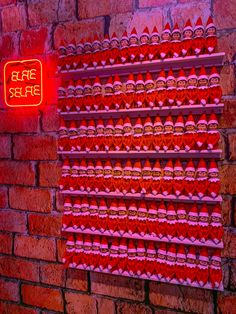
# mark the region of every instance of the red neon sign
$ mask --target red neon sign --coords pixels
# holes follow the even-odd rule
[[[42,103],[43,99],[43,81],[42,64],[40,60],[36,59],[32,59],[28,60],[16,61],[11,61],[7,62],[4,66],[4,97],[6,105],[10,107],[17,107],[38,106]]]

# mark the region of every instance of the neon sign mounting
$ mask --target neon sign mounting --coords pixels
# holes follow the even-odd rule
[[[10,107],[19,107],[38,106],[42,103],[43,99],[43,83],[42,62],[37,59],[31,59],[25,60],[9,61],[5,63],[4,68],[4,97],[6,105]]]

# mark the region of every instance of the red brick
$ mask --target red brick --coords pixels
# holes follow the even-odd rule
[[[224,289],[227,289],[229,285],[229,281],[230,277],[229,279],[230,274],[229,267],[229,263],[224,261],[224,259],[222,263],[223,279],[223,283]]]
[[[107,299],[102,297],[100,298],[96,298],[98,311],[99,314],[107,314],[109,309],[109,314],[112,314],[119,313],[121,312],[116,311],[116,307],[114,301],[110,299]]]
[[[39,314],[38,310],[37,310],[23,306],[15,304],[13,304],[2,302],[0,300],[0,312],[3,314]]]
[[[50,212],[52,209],[52,196],[49,190],[41,189],[37,188],[15,187],[11,187],[9,193],[9,198],[10,206],[13,208],[23,210],[38,212]]]
[[[167,308],[179,310],[187,312],[196,312],[196,308],[198,313],[202,313],[213,314],[214,312],[213,297],[212,292],[207,290],[188,287],[183,287],[175,285],[167,284],[162,284],[154,282],[150,282],[150,291],[149,296],[151,303],[157,306],[167,307]]]
[[[219,294],[217,300],[217,313],[220,314],[231,314],[235,312],[233,309],[236,309],[236,293],[231,293],[226,291],[224,292]]]
[[[63,195],[59,192],[57,190],[56,195],[56,210],[60,212],[63,212],[64,211],[63,200],[64,199]]]
[[[52,285],[64,287],[65,285],[65,270],[63,265],[61,264],[48,263],[48,264],[41,265],[40,270],[41,277],[41,281],[42,283]]]
[[[232,201],[232,197],[230,196],[225,196],[223,197],[222,208],[222,221],[224,226],[229,226],[231,223],[231,213]]]
[[[12,235],[8,233],[6,233],[0,232],[0,253],[9,254],[13,253],[12,252]]]
[[[30,135],[20,136],[16,135],[18,136],[14,136],[13,140],[14,144],[14,153],[15,159],[26,160],[56,160],[57,158],[56,140],[55,137],[47,135],[43,136],[44,135],[38,135],[32,136]]]
[[[25,213],[18,212],[11,210],[4,210],[0,211],[0,230],[4,231],[17,232],[26,232],[27,228],[26,227],[26,217]]]
[[[86,291],[88,288],[87,276],[87,272],[85,271],[72,269],[68,269],[67,272],[66,283],[66,287],[72,289],[83,291]]]
[[[181,30],[184,26],[184,25],[189,17],[193,24],[195,23],[198,16],[201,16],[203,21],[207,21],[208,18],[211,13],[210,3],[207,1],[201,0],[200,2],[199,0],[197,5],[189,5],[189,3],[179,5],[171,7],[171,17],[173,21],[178,23]]]
[[[234,134],[229,134],[228,136],[229,150],[230,158],[228,159],[232,160],[236,160],[236,133],[232,133]]]
[[[8,200],[7,192],[7,188],[3,187],[0,187],[0,208],[3,208],[7,207],[7,198]]]
[[[236,290],[236,261],[234,261],[236,260],[232,261],[230,269],[230,289],[235,290]]]
[[[22,55],[32,55],[42,54],[47,50],[48,40],[48,30],[46,27],[42,27],[37,30],[26,30],[22,32],[20,40],[20,50]]]
[[[26,304],[39,307],[57,311],[62,312],[63,312],[63,301],[61,291],[58,289],[47,288],[25,284],[23,284],[21,288],[23,302]]]
[[[218,51],[221,52],[225,52],[225,59],[228,60],[232,60],[234,56],[235,51],[234,47],[234,43],[236,39],[236,33],[230,33],[222,32],[224,33],[219,36],[218,43]],[[234,69],[233,65],[229,65],[231,66],[225,66],[221,71],[221,84],[223,91],[223,95],[234,95],[236,81],[235,80]]]
[[[11,156],[11,140],[10,136],[6,135],[0,135],[0,158],[10,158]]]
[[[73,314],[77,313],[81,314],[96,313],[96,299],[89,295],[84,295],[70,292],[66,292],[65,294],[66,304],[66,310],[68,314]]]
[[[122,13],[128,12],[132,12],[133,10],[133,1],[131,0],[126,0],[115,1],[109,0],[100,2],[99,6],[94,6],[94,4],[93,0],[79,0],[78,3],[78,14],[81,20],[82,19],[108,15]]]
[[[165,1],[161,0],[139,0],[139,8],[146,8],[155,7],[164,6],[172,4],[176,4],[177,2],[177,0],[163,0]]]
[[[70,20],[74,18],[76,14],[76,4],[74,0],[62,0],[59,2],[58,19],[61,21]]]
[[[143,301],[145,296],[144,289],[144,281],[142,280],[131,279],[124,277],[119,277],[106,274],[98,273],[91,273],[91,289],[92,293],[100,294],[114,297],[119,298],[123,298],[135,300],[139,301]]]
[[[223,165],[220,169],[221,188],[221,193],[230,194],[236,194],[236,183],[235,179],[236,175],[236,165]]]
[[[47,106],[44,106],[43,110],[41,111],[43,112],[42,119],[42,125],[43,131],[47,132],[54,131],[58,131],[59,125],[59,116],[57,112],[57,106],[55,105],[51,105]]]
[[[3,8],[1,13],[2,23],[2,31],[5,32],[12,32],[21,30],[26,28],[26,13],[25,6],[23,5],[17,5],[19,6],[15,6],[7,7]]]
[[[29,224],[29,233],[33,235],[37,235],[56,236],[60,236],[61,232],[61,224],[62,224],[61,220],[61,216],[56,215],[48,216],[35,214],[31,214],[28,218]]]
[[[127,30],[128,33],[130,33],[133,27],[136,27],[137,33],[141,34],[146,25],[148,27],[151,32],[153,28],[153,25],[156,25],[158,29],[162,29],[163,17],[162,10],[155,8],[154,9],[146,10],[138,10],[133,13],[126,13],[114,15],[111,16],[111,18],[109,30],[110,36],[114,32],[116,32],[118,37],[121,37],[124,31]]]
[[[36,237],[18,235],[15,239],[14,246],[14,253],[19,256],[32,258],[46,260],[51,261],[55,261],[56,252],[55,247],[55,243],[53,239],[43,238],[34,238]]]
[[[37,110],[27,113],[23,110],[18,108],[16,112],[10,109],[7,109],[9,110],[5,112],[1,112],[0,132],[14,133],[27,132],[37,132],[39,128],[39,115]]]
[[[220,123],[220,127],[223,128],[235,128],[236,126],[236,98],[234,99],[228,99],[225,101],[224,102],[224,107],[223,112],[221,116]]]
[[[125,302],[120,302],[118,303],[117,304],[117,312],[120,314],[134,314],[132,313],[141,314],[152,314],[152,309],[149,307],[143,304],[133,304]]]
[[[67,22],[63,24],[59,24],[56,28],[54,33],[54,37],[55,49],[56,47],[57,49],[60,44],[62,38],[67,42],[71,42],[75,37],[77,41],[80,41],[82,38],[93,37],[95,33],[92,31],[96,29],[96,33],[101,37],[103,36],[104,28],[104,18],[100,17],[102,18],[91,19],[93,20],[87,20],[76,22]]]
[[[29,185],[33,185],[35,182],[35,173],[32,164],[27,162],[11,161],[3,160],[1,161],[0,162],[0,184],[16,184]]]
[[[57,1],[37,0],[35,1],[30,1],[28,5],[28,10],[29,20],[30,26],[36,26],[46,24],[50,24],[56,21],[57,19],[57,15],[58,3]]]
[[[226,0],[222,2],[221,0],[215,0],[213,4],[214,20],[217,28],[219,29],[232,28],[236,27],[235,17],[236,13],[236,9],[234,0]]]
[[[0,278],[0,299],[3,300],[15,301],[15,302],[19,301],[19,287],[17,282],[9,281],[5,280]]]
[[[58,183],[61,175],[61,166],[59,163],[53,162],[41,162],[39,167],[40,173],[40,178],[39,176],[40,182],[40,186],[47,187],[58,187]]]
[[[224,248],[222,252],[222,257],[232,258],[236,258],[236,234],[233,230],[229,229],[225,229],[225,230],[223,238]]]
[[[1,36],[0,41],[0,57],[3,58],[7,58],[11,57],[16,53],[17,43],[17,37],[16,33],[13,33],[9,34],[5,34]],[[3,112],[1,112],[1,120],[2,118]],[[1,129],[1,125],[0,127]]]
[[[0,5],[1,7],[12,4],[16,4],[16,0],[1,0]]]
[[[0,272],[2,276],[32,281],[37,282],[39,281],[39,268],[37,263],[31,262],[30,261],[12,257],[2,256],[0,258]]]
[[[66,240],[64,239],[58,239],[57,241],[56,239],[57,251],[57,260],[60,262],[62,262],[62,258],[65,251],[66,244]]]

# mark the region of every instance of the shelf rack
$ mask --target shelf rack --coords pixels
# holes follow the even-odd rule
[[[64,190],[60,192],[65,195],[76,196],[96,196],[110,198],[117,198],[121,197],[126,199],[130,199],[155,200],[171,201],[178,202],[187,202],[185,203],[195,202],[213,204],[222,202],[222,197],[220,196],[213,198],[206,196],[202,198],[195,196],[191,198],[188,197],[183,195],[178,197],[174,195],[169,195],[165,196],[160,194],[158,194],[155,196],[151,194],[131,193],[127,193],[127,194],[111,192],[112,193],[100,192],[97,193],[93,191],[92,192],[72,191],[68,190]]]
[[[169,240],[167,237],[161,237],[163,238],[146,235],[142,236],[137,234],[134,234],[130,235],[129,233],[125,233],[121,234],[119,232],[115,232],[111,233],[108,231],[101,232],[97,230],[93,231],[89,229],[85,229],[83,230],[79,229],[75,229],[71,227],[68,228],[66,228],[62,230],[66,232],[79,233],[85,234],[98,235],[112,237],[119,237],[130,238],[138,240],[143,240],[159,242],[173,243],[180,244],[199,246],[203,246],[213,248],[223,248],[223,243],[222,241],[217,244],[216,244],[212,241],[209,240],[205,242],[204,243],[198,240],[192,241],[188,239],[180,240],[178,238],[174,237]]]
[[[76,151],[70,152],[72,151],[58,151],[58,155],[62,156],[63,158],[67,157],[71,159],[80,158],[93,158],[91,159],[100,158],[118,158],[122,159],[133,158],[148,158],[153,159],[155,158],[160,159],[179,158],[183,157],[187,159],[212,158],[219,159],[221,158],[222,150],[216,149],[218,150],[206,151],[208,150],[199,151],[191,150],[193,151],[186,152],[183,150],[176,152],[172,150],[166,151],[166,152],[162,150],[158,152],[152,150],[150,151],[134,151],[132,150],[128,152],[124,151],[112,151],[108,152],[102,151],[96,152],[98,151],[92,151],[88,152],[82,151],[83,152]]]
[[[103,67],[99,66],[96,68],[90,67],[92,68],[66,71],[62,71],[58,73],[64,80],[76,79],[81,78],[95,78],[97,75],[101,78],[108,77],[111,75],[118,74],[121,76],[126,75],[132,72],[133,74],[151,72],[156,72],[162,70],[160,69],[168,70],[171,68],[174,70],[179,70],[180,68],[189,69],[193,67],[197,68],[203,65],[203,66],[208,67],[212,66],[221,67],[223,64],[223,59],[226,53],[215,53],[211,54],[204,54],[197,56],[190,56],[175,58],[169,58],[162,60],[158,60],[139,62],[121,64],[109,65]]]
[[[213,53],[196,56],[192,56],[159,60],[130,63],[93,68],[65,71],[58,73],[63,81],[73,79],[73,80],[100,77],[102,81],[106,78],[118,74],[122,79],[130,73],[136,74],[140,73],[144,74],[148,71],[152,73],[156,73],[163,69],[167,72],[171,67],[175,72],[182,68],[189,71],[192,67],[199,68],[204,65],[208,73],[210,67],[214,66],[220,69],[223,65],[223,60],[226,53]],[[189,106],[171,106],[148,108],[141,108],[114,110],[107,111],[103,110],[99,111],[81,112],[61,112],[60,115],[65,120],[97,119],[101,118],[105,120],[109,118],[118,118],[128,116],[131,118],[148,116],[153,117],[157,115],[164,117],[170,115],[174,116],[191,114],[196,115],[216,113],[214,114],[221,114],[224,106],[221,102],[220,104],[208,104],[204,106],[197,104]],[[178,152],[170,151],[166,152],[162,151],[118,152],[75,152],[59,151],[58,153],[62,158],[67,157],[72,158],[137,158],[177,158],[181,157],[185,159],[190,158],[210,158],[221,159],[221,150],[215,150],[213,151],[194,151],[188,152],[182,151]],[[223,202],[221,196],[214,198],[206,196],[202,198],[195,196],[191,198],[186,196],[162,195],[143,194],[137,193],[133,194],[129,193],[125,194],[112,192],[113,193],[97,192],[86,192],[65,190],[60,192],[64,195],[77,196],[99,197],[132,199],[143,200],[162,200],[167,201],[191,203],[195,202],[202,203],[214,204]],[[223,248],[223,242],[216,244],[211,241],[203,243],[198,240],[193,242],[187,239],[182,241],[177,238],[170,239],[149,236],[147,235],[141,236],[137,234],[131,235],[127,233],[122,235],[118,233],[110,234],[109,230],[102,233],[99,231],[83,230],[71,228],[62,229],[66,232],[105,235],[111,237],[122,237],[175,243],[177,244],[181,243],[187,245],[205,246],[211,248]],[[153,276],[149,277],[145,275],[137,276],[125,273],[119,274],[115,272],[104,271],[108,274],[130,277],[167,283],[168,281]],[[190,284],[182,283],[175,279],[169,282],[169,283],[200,288],[197,283]],[[223,284],[221,283],[220,288],[214,289],[209,282],[204,287],[204,289],[223,291]],[[105,272],[95,268],[95,272]],[[82,267],[77,267],[77,269],[85,269]]]
[[[124,273],[120,274],[116,272],[104,271],[105,270],[102,271],[97,269],[95,270],[89,270],[91,271],[99,273],[114,275],[123,276],[131,278],[147,280],[155,281],[165,283],[169,283],[177,285],[192,287],[198,288],[202,288],[210,290],[222,291],[224,290],[222,282],[218,288],[212,288],[212,286],[209,282],[203,287],[201,287],[195,282],[190,285],[186,283],[180,283],[177,279],[173,279],[170,281],[168,281],[162,278],[156,278],[156,276],[153,276],[149,277],[145,275],[135,276],[137,275],[132,275]],[[86,270],[83,267],[76,267],[76,269]],[[71,267],[69,268],[73,268],[75,267]]]

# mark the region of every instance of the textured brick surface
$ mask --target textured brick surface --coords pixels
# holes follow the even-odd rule
[[[225,231],[223,238],[224,246],[224,248],[222,254],[223,257],[227,257],[236,258],[236,231],[231,228]]]
[[[28,6],[29,22],[31,26],[37,26],[54,22],[57,20],[57,14],[58,0],[53,1],[41,0],[37,0],[33,1],[30,1]]]
[[[50,212],[52,209],[52,196],[49,190],[41,189],[37,188],[15,187],[11,187],[9,193],[9,199],[10,205],[12,208],[17,209],[38,212]]]
[[[18,212],[11,210],[1,210],[0,213],[0,230],[5,231],[15,232],[19,232],[24,233],[27,229],[26,222],[26,220],[27,222],[25,213]]]
[[[201,289],[191,288],[184,287],[167,284],[162,284],[151,282],[150,285],[150,295],[149,293],[151,303],[161,306],[173,309],[189,312],[205,313],[208,314],[214,313],[213,301],[213,297],[211,291]]]
[[[13,253],[12,252],[12,235],[9,233],[4,232],[0,232],[0,253],[9,254]]]
[[[218,298],[218,300],[217,313],[220,314],[220,313],[229,314],[233,313],[235,308],[236,308],[236,293],[231,293],[225,292],[221,294],[220,294]]]
[[[165,1],[161,0],[139,0],[138,5],[139,3],[139,8],[148,8],[152,7],[167,6],[170,4],[177,4],[177,0],[163,0]]]
[[[144,281],[140,280],[131,280],[125,277],[119,277],[98,273],[91,273],[91,289],[93,293],[128,299],[135,300],[144,301]]]
[[[66,276],[65,275],[65,270],[62,264],[46,263],[48,264],[41,265],[40,270],[41,277],[41,281],[42,283],[51,285],[60,286],[64,287],[65,283]]]
[[[88,288],[88,284],[87,279],[88,279],[86,271],[77,270],[73,269],[68,269],[67,272],[66,287],[72,289],[83,291],[86,291]]]
[[[7,188],[1,187],[0,190],[0,208],[4,208],[7,207],[7,203],[8,197],[7,192]]]
[[[11,140],[9,135],[0,135],[0,158],[10,158],[11,156]]]
[[[39,178],[40,186],[45,187],[58,187],[58,184],[61,173],[61,165],[60,163],[52,162],[41,162],[39,168]]]
[[[133,7],[133,1],[131,0],[124,0],[116,1],[110,0],[102,1],[98,4],[100,5],[94,6],[93,0],[78,0],[78,14],[81,19],[85,18],[89,18],[113,14],[123,13],[127,12],[132,11]]]
[[[39,314],[39,311],[35,309],[15,304],[12,304],[0,301],[0,312],[6,314],[10,313],[19,314]]]
[[[22,55],[28,55],[26,56],[33,55],[42,54],[46,51],[48,50],[48,29],[45,27],[44,27],[34,30],[26,30],[22,32],[20,39],[20,50]]]
[[[60,236],[61,232],[60,230],[61,224],[61,216],[55,215],[49,216],[34,214],[30,214],[28,220],[29,218],[29,233],[33,235],[37,235],[56,236]]]
[[[38,112],[25,112],[21,109],[17,109],[17,111],[11,110],[12,109],[9,110],[1,113],[0,133],[1,132],[13,133],[30,132],[37,132],[39,128],[39,119]],[[8,43],[4,43],[4,46]],[[8,45],[7,47],[9,49]]]
[[[223,2],[220,0],[215,0],[213,6],[214,15],[216,23],[216,24],[219,29],[232,28],[236,27],[236,23],[235,19],[236,9],[234,0],[226,0]]]
[[[25,160],[53,160],[57,159],[56,148],[56,141],[55,137],[47,135],[41,135],[32,137],[28,135],[26,136],[14,136],[13,140],[14,144],[14,155],[16,159]]]
[[[23,259],[15,258],[16,257],[1,256],[0,259],[0,271],[1,275],[8,277],[37,282],[39,281],[39,267],[37,263]]]
[[[19,286],[17,282],[9,281],[10,280],[5,280],[0,278],[0,299],[4,300],[15,301],[15,302],[19,301],[20,297],[19,296]]]
[[[236,183],[235,179],[236,173],[236,165],[223,165],[220,169],[221,187],[221,192],[224,193],[236,194]]]
[[[234,134],[229,134],[228,136],[229,148],[230,160],[236,160],[236,133],[232,133]]]
[[[96,313],[96,300],[92,296],[86,295],[79,295],[75,293],[70,292],[66,292],[65,294],[66,304],[66,309],[68,314],[77,313],[83,314],[92,313]]]
[[[18,5],[18,6],[4,7],[1,13],[2,21],[2,28],[3,32],[12,32],[26,28],[26,13],[25,6],[23,5]]]
[[[137,313],[148,314],[152,314],[152,309],[149,307],[142,304],[134,304],[123,302],[119,302],[117,305],[117,312],[120,314],[130,314],[134,313],[139,314]]]
[[[0,160],[0,184],[14,184],[29,185],[33,185],[35,182],[35,172],[34,168],[32,164],[28,162],[10,161],[6,160],[2,160],[1,162]]]
[[[59,312],[63,312],[63,303],[62,294],[60,290],[58,289],[47,288],[25,284],[23,284],[21,288],[22,298],[24,303],[30,305],[57,311]]]
[[[14,251],[15,255],[32,258],[46,260],[50,261],[54,261],[55,259],[56,252],[55,251],[55,242],[53,239],[43,238],[39,238],[27,236],[23,236],[19,235],[15,238],[14,249]]]
[[[59,24],[56,28],[55,30],[54,37],[55,47],[58,47],[62,37],[65,41],[69,42],[73,40],[74,37],[79,42],[82,38],[93,37],[92,30],[95,29],[99,36],[103,36],[104,22],[104,18],[100,17],[102,18],[99,18],[88,20],[76,22],[68,22],[63,24]]]

